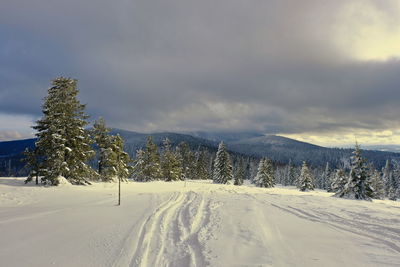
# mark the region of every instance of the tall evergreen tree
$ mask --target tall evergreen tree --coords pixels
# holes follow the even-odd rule
[[[146,181],[144,173],[145,167],[145,151],[141,149],[138,149],[136,153],[136,157],[134,161],[132,172],[132,176],[134,180],[139,181]]]
[[[364,200],[370,200],[372,196],[373,190],[370,185],[369,181],[370,177],[366,164],[366,160],[362,157],[360,148],[358,144],[356,144],[355,150],[351,159],[351,167],[350,176],[347,183],[344,188],[344,189],[334,195],[334,196],[344,198]]]
[[[386,160],[386,162],[385,166],[382,170],[382,174],[383,174],[382,178],[385,185],[385,195],[388,196],[390,189],[390,183],[392,179],[392,165],[389,160]]]
[[[103,149],[102,174],[102,180],[109,182],[109,181],[116,182],[120,179],[125,182],[130,175],[131,169],[130,164],[131,159],[128,154],[124,150],[124,142],[120,134],[115,136],[108,136],[108,140]]]
[[[23,153],[25,157],[22,160],[26,162],[27,166],[30,167],[30,171],[25,183],[31,182],[35,176],[35,182],[37,186],[39,183],[39,176],[41,176],[43,172],[42,168],[42,164],[40,160],[41,160],[39,155],[38,154],[38,150],[36,146],[35,148],[31,150],[27,148],[26,149]]]
[[[302,167],[300,175],[298,181],[298,186],[301,192],[302,191],[314,190],[315,187],[314,182],[314,178],[306,162],[304,160]]]
[[[190,149],[190,145],[186,142],[180,142],[177,147],[177,151],[180,155],[180,157],[182,161],[182,175],[183,179],[199,179],[195,176],[197,176],[196,171],[196,161],[194,153]]]
[[[208,164],[209,162],[208,157],[207,159],[207,154],[205,150],[203,150],[196,153],[198,154],[197,156],[195,170],[195,175],[196,179],[200,179],[205,180],[210,179],[209,168]]]
[[[400,163],[396,161],[392,162],[394,163],[394,166],[392,174],[390,177],[388,188],[388,198],[391,200],[398,200],[396,199],[400,198]]]
[[[383,199],[385,196],[385,186],[382,177],[381,173],[375,169],[371,168],[370,181],[369,180],[370,185],[373,190],[372,195],[371,197],[375,199]]]
[[[118,135],[112,137],[113,150],[116,155],[116,162],[115,167],[117,171],[117,175],[121,180],[126,181],[129,177],[132,171],[132,167],[130,165],[131,161],[132,161],[128,153],[124,151],[124,141],[122,137],[118,134]]]
[[[88,116],[84,113],[85,105],[81,104],[77,98],[79,92],[76,86],[77,80],[61,77],[52,81],[52,86],[48,91],[48,95],[44,98],[43,112],[43,116],[33,128],[37,131],[36,136],[38,139],[36,143],[38,155],[43,158],[43,164],[44,176],[42,180],[47,183],[54,185],[58,185],[60,176],[64,177],[74,184],[81,184],[90,183],[86,180],[96,176],[96,172],[87,165],[87,161],[94,156],[95,153],[91,146],[92,142],[88,132],[84,127],[89,123],[87,122]]]
[[[264,158],[260,160],[257,174],[255,178],[253,180],[255,185],[259,187],[264,187],[266,188],[273,187],[275,183],[274,180],[275,176],[272,161],[269,159]]]
[[[328,191],[329,192],[331,191],[332,177],[332,171],[331,173],[329,162],[327,162],[326,165],[325,170],[323,174],[322,189],[324,189]]]
[[[257,176],[259,164],[260,163],[255,160],[251,160],[248,167],[248,175],[250,182],[254,184],[254,178]]]
[[[219,145],[214,164],[213,177],[213,179],[214,183],[223,184],[227,184],[231,180],[233,176],[232,171],[232,165],[231,165],[229,153],[227,151],[226,146],[222,141]]]
[[[238,161],[236,171],[234,177],[234,185],[242,185],[245,175],[245,171],[244,162],[242,158]]]
[[[343,190],[348,181],[348,177],[343,169],[337,169],[335,172],[333,180],[331,186],[331,192],[337,193]]]
[[[149,181],[153,180],[160,179],[162,175],[161,171],[160,158],[160,154],[159,154],[157,145],[153,142],[152,136],[148,136],[145,150],[144,155],[144,168],[142,172],[143,174],[143,180],[145,181]]]
[[[287,186],[288,185],[294,185],[296,184],[296,180],[297,174],[296,168],[292,162],[292,160],[290,159],[288,164],[286,170],[285,176],[283,181],[283,185]]]
[[[110,130],[106,125],[105,120],[102,118],[98,118],[100,119],[96,120],[93,126],[91,133],[99,149],[98,170],[99,175],[104,178],[105,175],[103,166],[107,163],[104,162],[107,160],[105,156],[106,156],[107,150],[110,147],[111,143],[110,136],[109,134]]]
[[[182,175],[182,163],[180,159],[178,154],[171,149],[171,144],[170,140],[167,138],[163,141],[164,147],[164,151],[161,163],[161,167],[163,176],[163,179],[165,179],[165,181],[176,181],[181,179]]]

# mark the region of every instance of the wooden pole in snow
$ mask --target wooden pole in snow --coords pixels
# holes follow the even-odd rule
[[[118,199],[118,206],[122,205],[121,204],[121,178],[120,175],[118,181],[119,179],[119,184]]]

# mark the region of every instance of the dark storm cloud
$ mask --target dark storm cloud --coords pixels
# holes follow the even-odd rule
[[[372,62],[355,62],[335,45],[332,35],[333,26],[337,21],[335,15],[346,1],[292,1],[272,0],[268,1],[210,0],[199,1],[177,0],[165,1],[161,0],[115,1],[96,0],[76,1],[30,0],[20,1],[2,0],[0,13],[0,112],[40,116],[40,101],[44,96],[50,80],[58,75],[71,76],[78,79],[82,101],[88,104],[88,111],[93,117],[104,116],[112,126],[138,130],[256,130],[274,133],[300,133],[306,131],[336,131],[348,128],[377,129],[398,127],[400,87],[400,61]],[[390,16],[391,9],[384,5],[378,6]]]

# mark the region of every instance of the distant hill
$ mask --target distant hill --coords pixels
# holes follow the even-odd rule
[[[36,139],[27,139],[23,140],[7,141],[0,142],[0,176],[25,176],[27,171],[24,167],[25,163],[21,161],[24,157],[22,153],[27,148],[34,148]]]
[[[294,164],[299,165],[305,160],[313,166],[322,168],[328,161],[332,167],[340,166],[348,162],[353,150],[352,149],[328,148],[315,145],[280,136],[272,135],[264,135],[257,133],[209,133],[203,132],[191,133],[194,135],[168,132],[147,134],[119,129],[112,129],[111,134],[119,134],[125,139],[125,148],[131,157],[135,157],[136,151],[141,148],[145,147],[147,135],[152,135],[154,141],[158,146],[162,145],[163,140],[167,137],[171,140],[172,145],[175,146],[184,141],[194,150],[201,148],[206,149],[211,152],[215,152],[221,140],[225,141],[232,156],[246,156],[258,158],[267,157],[279,163],[285,164],[291,160]],[[22,152],[27,148],[33,148],[36,139],[28,139],[12,141],[0,142],[0,176],[11,175],[25,175],[26,171],[23,169],[22,156]],[[378,168],[383,167],[387,159],[400,159],[400,153],[389,152],[385,151],[364,150],[362,154]]]
[[[0,142],[0,157],[4,157],[17,156],[27,148],[34,148],[36,139],[23,139],[25,140],[6,141]]]
[[[258,146],[264,147],[262,146],[268,146],[273,149],[276,148],[286,147],[294,149],[301,149],[299,150],[308,149],[318,149],[322,148],[322,147],[312,144],[291,139],[286,137],[274,135],[262,135],[264,136],[253,137],[255,138],[241,139],[236,141],[230,142],[230,144],[235,145],[240,145],[242,144]]]
[[[267,157],[286,164],[291,159],[296,164],[300,164],[304,159],[315,165],[316,162],[313,159],[312,154],[305,157],[305,153],[315,152],[316,153],[322,150],[328,149],[311,144],[280,136],[272,135],[263,136],[228,142],[228,146],[231,150],[248,155],[259,157]]]
[[[187,142],[192,149],[197,149],[200,147],[207,148],[213,150],[217,150],[218,143],[214,141],[196,137],[186,134],[168,132],[154,133],[149,134],[141,133],[119,129],[112,129],[110,133],[114,135],[119,134],[124,139],[125,143],[125,148],[128,153],[133,157],[134,157],[137,150],[145,147],[146,141],[148,136],[151,135],[153,138],[153,140],[159,147],[162,146],[164,138],[168,138],[171,142],[172,146],[176,146],[181,142]]]
[[[269,157],[276,161],[283,163],[287,163],[290,159],[294,164],[299,165],[304,161],[305,161],[314,166],[324,166],[328,161],[332,167],[346,165],[353,152],[353,148],[328,148],[280,136],[272,135],[265,135],[267,136],[257,137],[230,142],[228,143],[228,147],[233,151],[257,157]],[[400,159],[400,153],[370,150],[363,150],[363,156],[373,163],[375,167],[379,168],[383,167],[387,159]]]
[[[365,149],[372,150],[380,151],[393,152],[400,153],[400,145],[367,145],[369,146],[364,146]]]
[[[255,132],[237,132],[239,133],[233,132],[206,132],[198,131],[196,132],[188,132],[187,134],[192,136],[210,140],[213,141],[218,142],[222,141],[227,142],[232,142],[251,138],[258,137],[262,137],[265,135]]]

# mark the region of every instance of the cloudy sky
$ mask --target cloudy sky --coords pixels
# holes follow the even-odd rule
[[[88,104],[87,112],[94,118],[102,115],[110,126],[139,131],[258,131],[264,133],[279,134],[323,145],[333,146],[354,143],[354,137],[364,144],[400,144],[400,0],[200,0],[59,0],[1,0],[0,16],[0,140],[22,138],[32,135],[31,124],[41,116],[41,102],[52,79],[61,75],[78,79],[81,101]]]

